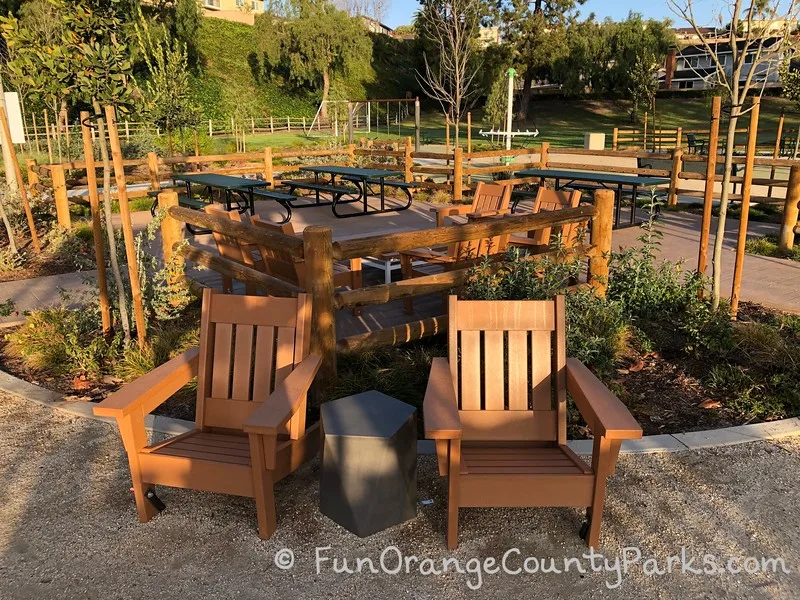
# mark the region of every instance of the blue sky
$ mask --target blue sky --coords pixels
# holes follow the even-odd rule
[[[629,0],[587,0],[580,10],[581,14],[585,17],[593,11],[600,20],[606,17],[611,17],[616,20],[624,19],[631,10],[635,10],[650,18],[671,18],[675,26],[683,27],[688,25],[679,21],[672,14],[663,1],[636,3]],[[419,7],[418,2],[411,0],[392,0],[389,12],[385,23],[392,27],[410,23],[414,13]],[[694,0],[697,18],[710,15],[714,0]]]

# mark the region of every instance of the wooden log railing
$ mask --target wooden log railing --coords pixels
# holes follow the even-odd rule
[[[523,215],[512,215],[485,221],[422,230],[408,231],[333,242],[331,229],[327,227],[307,227],[301,238],[269,232],[255,226],[175,206],[168,208],[168,228],[178,220],[236,237],[242,240],[289,252],[300,258],[306,257],[306,292],[312,296],[312,350],[323,358],[323,382],[315,392],[318,400],[329,398],[336,383],[336,350],[412,340],[437,333],[445,327],[441,317],[427,319],[342,340],[337,340],[335,311],[340,309],[380,304],[403,298],[447,290],[464,283],[468,272],[466,268],[439,275],[426,276],[407,281],[334,293],[333,264],[338,260],[376,255],[388,251],[400,251],[446,243],[479,239],[548,228],[560,225],[593,220],[591,247],[582,247],[575,253],[577,257],[590,256],[589,278],[598,280],[597,292],[602,295],[611,246],[611,230],[613,207],[613,193],[607,190],[597,190],[595,204],[551,212]],[[188,244],[183,243],[174,247],[184,258],[268,293],[279,295],[294,295],[305,290],[271,276]]]

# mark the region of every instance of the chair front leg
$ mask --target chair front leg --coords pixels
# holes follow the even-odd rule
[[[448,549],[455,550],[458,546],[458,514],[460,495],[461,446],[461,439],[449,440],[448,495],[447,538]]]
[[[147,442],[142,411],[139,409],[126,416],[117,419],[118,425],[124,446],[127,454],[137,512],[140,522],[145,523],[159,513],[158,505],[164,507],[155,495],[154,486],[150,483],[143,481],[138,454],[141,449],[145,447]]]
[[[608,476],[612,474],[614,469],[615,454],[612,448],[612,441],[602,436],[594,437],[592,461],[592,468],[595,476],[592,504],[587,510],[587,518],[588,528],[585,534],[585,539],[588,545],[593,548],[599,548],[599,540]]]
[[[266,468],[271,465],[274,469],[275,455],[275,449],[277,436],[268,436],[252,433],[248,435],[250,448],[250,454],[253,483],[253,489],[257,512],[259,538],[267,540],[275,533],[277,523],[274,490],[273,470]],[[268,453],[270,454],[268,462]]]

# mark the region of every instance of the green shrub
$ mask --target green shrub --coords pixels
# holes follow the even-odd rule
[[[776,258],[787,258],[796,261],[800,261],[800,245],[795,245],[792,250],[787,251],[779,249],[777,236],[761,236],[763,237],[748,238],[746,241],[745,250],[747,253]]]
[[[89,223],[75,223],[69,230],[56,226],[46,236],[46,253],[55,260],[59,262],[71,263],[78,270],[90,269],[95,267],[93,243],[93,231]]]
[[[579,359],[601,373],[608,374],[629,350],[632,338],[632,331],[624,314],[622,305],[616,301],[599,298],[590,290],[581,290],[566,296],[567,328],[567,347],[569,356]]]
[[[642,244],[612,253],[609,265],[608,297],[622,303],[626,312],[632,316],[644,319],[662,318],[687,309],[698,302],[699,294],[705,283],[703,277],[695,273],[686,273],[681,264],[668,261],[657,262],[657,254],[663,235],[657,228],[655,218],[655,208],[658,203],[652,202],[647,206],[650,210],[650,219],[642,225],[643,233],[638,239]]]
[[[679,331],[685,335],[687,339],[685,350],[691,353],[724,355],[733,349],[735,345],[729,307],[723,302],[715,312],[708,301],[698,300],[689,305],[681,315],[678,325]]]
[[[24,253],[18,252],[12,252],[10,248],[7,247],[0,250],[0,274],[12,273],[24,268],[26,262]]]
[[[29,368],[55,375],[85,375],[91,378],[97,378],[104,372],[107,362],[114,359],[120,351],[120,342],[118,338],[107,341],[102,335],[99,312],[96,307],[85,306],[79,310],[71,310],[62,306],[39,310],[31,313],[22,327],[7,336],[10,352],[20,357]]]

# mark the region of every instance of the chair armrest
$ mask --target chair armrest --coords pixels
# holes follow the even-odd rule
[[[424,426],[426,439],[461,439],[462,431],[455,392],[454,384],[450,371],[448,360],[444,358],[434,358],[432,364],[423,404]]]
[[[309,355],[279,384],[269,396],[248,418],[243,425],[243,431],[250,433],[256,433],[270,435],[276,435],[279,431],[291,418],[301,405],[321,365],[321,357],[317,355]]]
[[[491,217],[504,216],[512,213],[509,208],[502,208],[500,209],[496,209],[473,212],[466,213],[467,218],[471,221],[478,220]]]
[[[197,376],[199,361],[199,349],[194,347],[156,368],[152,371],[127,384],[94,407],[92,412],[97,416],[121,418],[126,416],[137,408],[141,408],[144,415],[148,414],[165,401],[192,379]]]
[[[567,375],[567,390],[571,395],[581,414],[589,425],[595,436],[603,436],[612,440],[637,439],[642,438],[642,431],[641,427],[631,414],[627,407],[579,360],[570,357],[567,361],[566,369]]]

